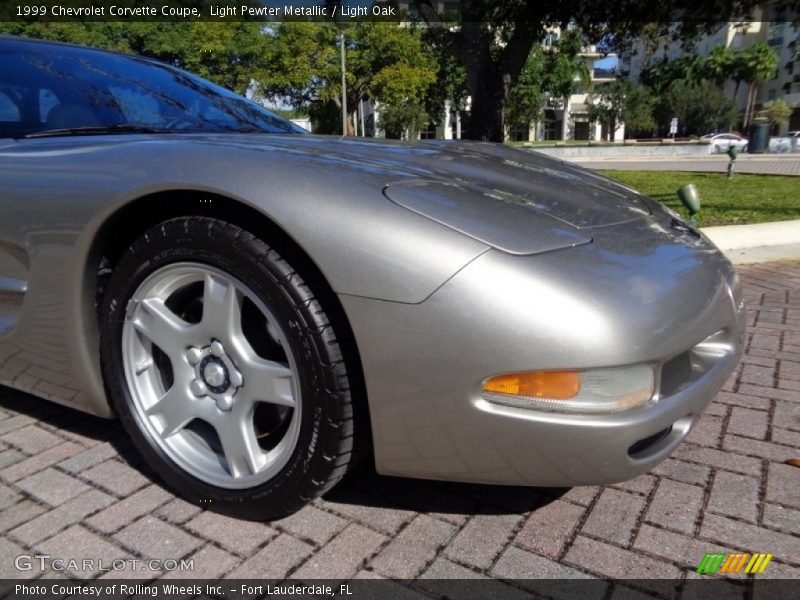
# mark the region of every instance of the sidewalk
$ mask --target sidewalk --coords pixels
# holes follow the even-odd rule
[[[624,159],[612,158],[607,159],[593,158],[571,158],[566,160],[587,168],[599,170],[634,170],[712,172],[726,173],[729,160],[725,154],[719,155],[658,158],[629,158]],[[758,174],[800,176],[800,155],[796,154],[754,155],[743,154],[737,158],[735,172],[743,174]]]
[[[787,221],[746,225],[720,226],[703,228],[702,232],[735,264],[749,264],[782,260],[800,260],[800,219]]]
[[[440,483],[384,477],[365,471],[291,517],[270,524],[231,520],[187,503],[167,491],[140,462],[117,423],[104,421],[0,387],[0,578],[58,576],[62,573],[14,570],[15,555],[41,553],[63,558],[194,558],[194,572],[133,571],[104,573],[88,570],[82,577],[130,577],[343,578],[359,577],[422,578],[411,585],[428,595],[436,593],[430,578],[497,579],[613,577],[629,579],[604,597],[638,597],[649,592],[655,578],[693,579],[706,552],[767,552],[775,555],[761,578],[800,578],[800,469],[786,463],[800,457],[800,260],[740,267],[748,310],[745,357],[687,439],[670,459],[646,475],[616,485],[555,489],[516,488]],[[739,597],[743,575],[729,575],[731,597]],[[535,581],[515,582],[527,589],[511,588],[514,597],[527,595]]]

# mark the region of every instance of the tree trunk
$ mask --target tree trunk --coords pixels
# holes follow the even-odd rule
[[[519,24],[499,55],[494,55],[492,50],[495,44],[494,33],[483,28],[479,18],[467,18],[469,13],[465,12],[463,25],[455,45],[456,52],[461,63],[467,71],[471,100],[471,112],[469,125],[463,137],[467,139],[497,142],[504,142],[503,113],[508,96],[512,88],[516,83],[532,47],[537,32],[542,26],[531,21]],[[472,5],[468,2],[465,8]]]
[[[503,115],[503,110],[506,98],[504,92],[503,78],[501,74],[489,71],[480,74],[476,73],[474,78],[470,75],[471,107],[469,125],[467,129],[463,134],[463,139],[497,142],[504,142]]]
[[[748,89],[748,94],[747,98],[745,115],[744,126],[745,131],[752,122],[755,102],[756,90],[756,83],[750,83]]]
[[[746,98],[744,116],[742,124],[744,129],[746,130],[748,125],[749,116],[750,98],[750,88],[748,84]]]
[[[733,101],[735,105],[737,101],[738,91],[740,87],[741,82],[742,81],[737,79],[735,82],[735,86],[733,94]]]

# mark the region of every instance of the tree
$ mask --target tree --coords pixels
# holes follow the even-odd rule
[[[425,94],[436,79],[436,64],[425,54],[421,30],[416,27],[406,27],[388,23],[361,23],[358,27],[360,34],[357,38],[360,50],[353,59],[357,62],[355,69],[360,74],[363,82],[362,97],[373,97],[380,101],[383,113],[381,119],[388,137],[415,137],[416,133],[427,124],[429,119],[424,106]]]
[[[423,104],[412,100],[405,100],[400,102],[379,105],[379,117],[378,124],[384,131],[387,138],[400,139],[413,139],[427,126],[429,119]]]
[[[576,29],[572,29],[565,32],[556,44],[545,50],[543,86],[545,91],[557,99],[559,104],[564,110],[564,117],[562,121],[562,140],[567,138],[568,125],[567,108],[570,96],[576,91],[576,79],[585,89],[589,85],[591,77],[588,65],[579,56],[585,45],[583,35]]]
[[[683,135],[702,135],[710,132],[729,128],[736,118],[736,111],[734,103],[725,97],[724,93],[711,81],[704,81],[700,83],[681,80],[673,83],[658,104],[656,111],[658,119],[664,130],[671,117],[677,117],[679,122],[679,132]]]
[[[423,51],[421,31],[416,27],[404,27],[389,23],[354,23],[339,27],[331,23],[318,23],[288,22],[277,25],[272,33],[271,69],[260,85],[261,93],[269,98],[285,100],[296,107],[330,103],[341,109],[341,69],[339,52],[336,40],[340,30],[344,32],[347,51],[346,71],[347,107],[354,112],[362,99],[371,98],[381,103],[382,109],[391,112],[392,131],[414,126],[420,121],[425,92],[434,81],[436,75],[435,64]],[[323,110],[314,109],[318,114],[325,114]],[[406,125],[400,126],[398,119]]]
[[[748,127],[752,120],[754,111],[757,88],[758,83],[774,77],[778,64],[779,58],[776,52],[764,42],[757,42],[741,53],[740,71],[742,80],[748,83],[748,93],[744,119],[744,128]]]
[[[531,52],[521,73],[517,83],[509,94],[504,117],[506,126],[511,129],[527,129],[532,122],[539,120],[544,106],[545,66],[545,57],[541,46],[536,46]]]
[[[675,81],[684,81],[698,83],[707,78],[707,65],[698,55],[686,55],[670,61],[666,58],[642,71],[641,82],[660,95],[670,88]]]
[[[656,125],[653,116],[654,99],[647,88],[640,85],[636,86],[626,79],[619,79],[599,87],[587,98],[588,110],[588,115],[590,122],[599,122],[605,125],[611,136],[618,128],[620,122],[624,122],[627,131],[652,131]]]
[[[712,32],[722,21],[737,20],[747,16],[761,0],[718,0],[714,2],[690,4],[692,18],[681,21],[678,15],[686,13],[687,2],[680,0],[644,0],[633,2],[626,0],[577,0],[573,3],[554,0],[459,0],[460,19],[457,27],[437,13],[437,0],[419,0],[419,11],[430,25],[442,29],[447,49],[466,70],[472,105],[471,121],[466,137],[480,140],[503,141],[503,114],[510,95],[519,78],[534,44],[543,38],[548,29],[559,26],[564,31],[570,23],[576,23],[588,39],[599,40],[612,31],[615,35],[611,42],[618,47],[647,29],[652,36],[671,35],[680,39],[692,39],[699,34]],[[790,5],[792,0],[778,0]]]
[[[716,46],[710,52],[704,63],[705,77],[713,81],[718,86],[722,86],[726,80],[731,79],[735,73],[735,56],[731,50],[726,46]]]
[[[443,120],[447,103],[451,103],[451,107],[459,112],[464,111],[469,93],[466,71],[454,56],[445,50],[446,44],[443,30],[436,28],[426,28],[423,38],[425,56],[429,57],[435,66],[436,77],[425,94],[425,110],[431,120],[438,124]]]
[[[793,111],[793,109],[789,107],[783,99],[774,100],[765,102],[763,108],[763,114],[772,127],[773,132],[777,133],[777,128],[788,119],[789,119]]]

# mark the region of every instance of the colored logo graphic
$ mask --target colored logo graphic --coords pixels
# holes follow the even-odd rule
[[[753,554],[747,553],[706,553],[703,559],[699,565],[696,572],[700,574],[731,573],[745,573],[750,574],[763,573],[774,555],[771,553],[757,553]]]

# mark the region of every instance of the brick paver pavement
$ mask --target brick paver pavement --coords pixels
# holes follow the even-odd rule
[[[62,558],[194,558],[195,577],[317,578],[394,577],[584,578],[601,576],[635,578],[689,578],[706,551],[774,552],[774,558],[763,577],[800,578],[800,469],[786,462],[800,457],[800,261],[741,267],[748,308],[748,333],[745,359],[676,454],[650,473],[619,485],[552,490],[482,486],[406,480],[362,473],[291,517],[270,524],[231,520],[182,501],[161,486],[136,457],[119,426],[0,387],[0,577],[42,577],[53,573],[14,570],[13,557],[23,553],[43,553]],[[153,578],[181,573],[125,571],[122,575]],[[82,576],[121,575],[90,571]]]

